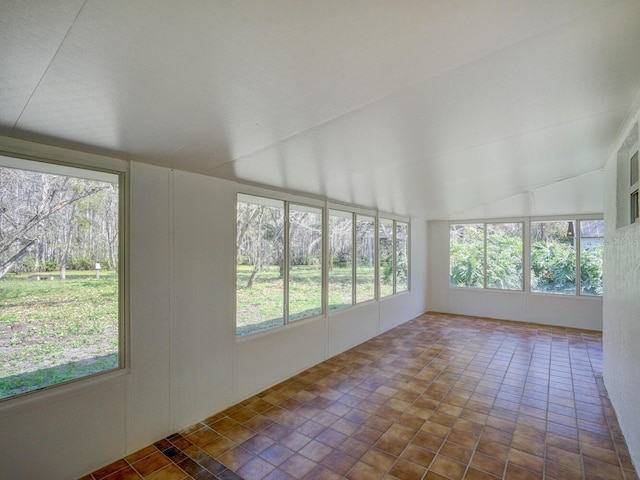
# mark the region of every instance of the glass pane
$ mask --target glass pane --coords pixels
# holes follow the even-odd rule
[[[483,280],[484,276],[484,228],[483,224],[461,224],[461,225],[450,225],[450,285],[464,287],[483,288],[484,284]]]
[[[322,209],[310,207],[291,205],[289,211],[289,255],[290,259],[289,280],[288,317],[289,321],[293,321],[308,317],[322,314]]]
[[[375,299],[375,219],[369,216],[357,215],[356,226],[356,252],[357,256],[356,273],[356,302],[359,303],[370,300]]]
[[[352,266],[353,240],[353,214],[339,211],[331,210],[329,216],[329,261],[330,269],[328,273],[329,293],[328,291],[329,299],[328,304],[329,310],[334,310],[346,307],[351,306],[353,301],[353,270]]]
[[[119,316],[119,179],[117,175],[77,170],[77,176],[66,167],[65,175],[54,174],[0,167],[0,399],[98,373],[119,368],[120,321]],[[41,166],[54,173],[58,168],[50,165]]]
[[[408,291],[408,223],[396,222],[396,292]]]
[[[487,288],[491,288],[511,290],[523,290],[523,223],[499,223],[497,224],[487,224]]]
[[[556,221],[554,222],[532,222],[531,227],[531,290],[535,292],[561,294],[575,294],[576,259],[574,242],[575,232],[575,221]]]
[[[379,244],[379,273],[380,297],[388,296],[393,294],[393,284],[394,280],[393,275],[393,221],[387,219],[379,218],[378,236]]]
[[[237,205],[237,260],[236,283],[236,335],[242,335],[282,325],[284,320],[284,203],[280,201],[268,200],[243,195]]]
[[[603,291],[602,280],[603,254],[604,246],[604,220],[582,220],[580,224],[580,285],[581,294],[586,295],[602,295]]]

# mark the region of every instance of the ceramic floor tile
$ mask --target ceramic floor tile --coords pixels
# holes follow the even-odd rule
[[[357,479],[488,480],[497,478],[567,480],[596,478],[638,480],[602,380],[602,338],[599,333],[539,325],[442,314],[425,314],[309,369],[293,377],[86,476],[82,480],[168,479],[225,480]]]

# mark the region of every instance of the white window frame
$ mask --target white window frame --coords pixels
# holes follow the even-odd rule
[[[0,164],[4,167],[70,176],[78,176],[78,169],[83,173],[82,177],[90,177],[96,180],[105,180],[105,174],[118,176],[118,226],[119,230],[118,247],[118,367],[50,385],[27,392],[10,396],[0,400],[0,409],[12,408],[55,397],[74,395],[77,390],[91,387],[92,385],[120,377],[129,373],[130,348],[129,343],[129,194],[129,162],[111,158],[13,139],[2,137],[0,141]]]

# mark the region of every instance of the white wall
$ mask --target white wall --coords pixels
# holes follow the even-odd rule
[[[605,166],[605,242],[604,277],[606,291],[603,311],[604,375],[605,384],[636,468],[640,466],[640,224],[634,224],[616,230],[616,153],[622,141],[626,136],[626,132],[616,141],[614,153]],[[638,113],[629,121],[628,126],[638,121]]]
[[[236,342],[234,334],[235,183],[136,163],[130,164],[130,371],[111,378],[103,378],[0,405],[0,478],[20,478],[75,479],[170,434],[398,324],[426,311],[426,223],[415,220],[411,223],[412,291],[394,298],[374,302]],[[43,146],[34,150],[50,158],[52,150],[63,156],[69,153]],[[0,143],[15,147],[15,141],[0,139]]]
[[[449,287],[449,223],[445,221],[431,221],[428,225],[428,251],[430,261],[428,271],[428,309],[432,311],[494,318],[595,330],[602,330],[602,298],[597,297],[544,294],[533,294],[526,292],[515,292],[454,287]]]

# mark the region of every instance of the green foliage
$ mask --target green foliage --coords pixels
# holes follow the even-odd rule
[[[0,280],[0,303],[2,314],[0,318],[0,344],[5,345],[0,364],[0,398],[29,391],[117,367],[118,337],[118,281],[111,271],[106,273],[99,281],[80,272],[70,271],[66,281],[52,280],[28,280],[30,274]]]
[[[450,285],[454,286],[477,287],[482,288],[484,283],[484,256],[483,231],[471,228],[465,228],[464,233],[451,239],[450,248]]]
[[[571,293],[575,292],[575,284],[576,262],[575,248],[569,243],[563,243],[547,241],[538,241],[531,244],[531,282],[532,290],[541,292],[560,293]]]
[[[580,257],[581,287],[581,293],[589,295],[602,295],[603,293],[602,281],[603,261],[604,246],[599,246],[594,248],[582,250]]]

